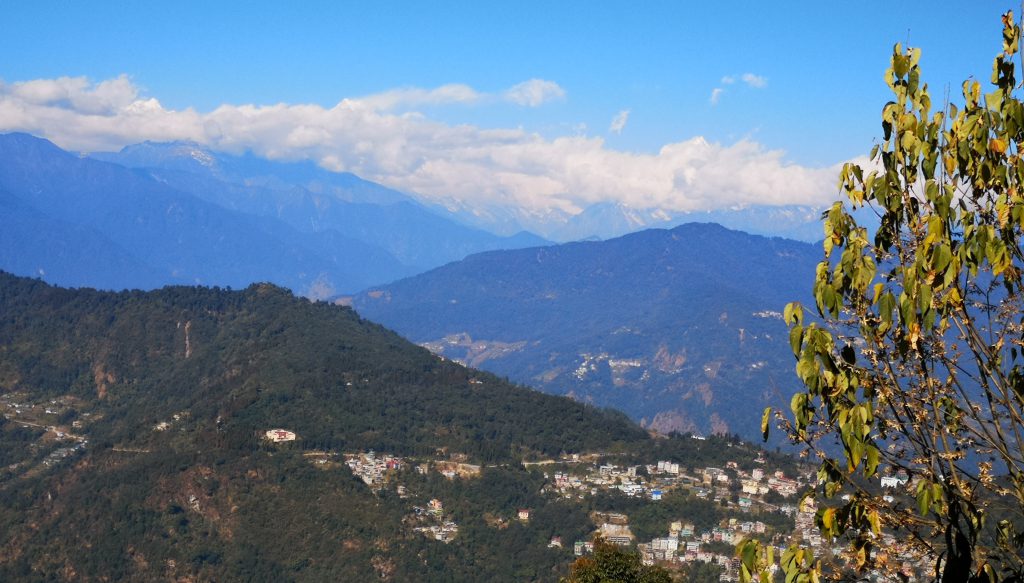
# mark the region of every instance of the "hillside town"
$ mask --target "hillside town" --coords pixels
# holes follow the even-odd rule
[[[90,412],[78,413],[75,408],[77,403],[75,399],[68,397],[40,400],[23,393],[0,393],[0,412],[4,420],[38,435],[37,439],[31,442],[23,459],[4,468],[4,472],[32,475],[68,460],[85,450],[89,442],[81,432],[85,425],[93,420]]]
[[[598,454],[572,454],[557,460],[525,463],[527,467],[545,467],[543,493],[556,499],[581,501],[596,495],[614,493],[656,504],[668,496],[686,494],[716,507],[728,508],[733,515],[707,528],[700,528],[686,515],[667,520],[662,534],[649,540],[638,540],[631,528],[628,514],[616,512],[592,512],[593,531],[589,538],[570,542],[557,535],[551,537],[548,548],[563,548],[577,558],[593,551],[595,537],[626,547],[636,547],[644,564],[680,568],[699,562],[718,566],[722,582],[738,581],[740,565],[735,549],[744,539],[755,538],[775,547],[775,556],[780,558],[790,544],[798,543],[811,547],[816,555],[841,562],[848,560],[845,541],[824,540],[815,525],[816,506],[812,500],[800,501],[800,496],[815,482],[811,470],[792,476],[771,467],[761,454],[752,459],[747,470],[732,460],[721,467],[687,467],[677,461],[661,460],[649,464],[619,465]],[[423,475],[434,472],[450,480],[475,478],[483,468],[443,457],[416,459],[369,451],[342,454],[345,467],[375,491],[391,487],[401,498],[416,498],[401,481],[404,470]],[[444,501],[435,498],[413,505],[404,522],[414,531],[434,540],[449,544],[458,537],[459,525],[446,513]],[[905,574],[920,572],[925,567],[902,557],[911,556],[900,541],[885,533],[880,542]],[[905,473],[881,477],[879,486],[896,494],[909,486]],[[493,523],[498,526],[508,521],[529,522],[532,509],[522,508]],[[777,564],[770,569],[774,574],[779,568]]]
[[[847,550],[843,541],[824,540],[815,524],[816,505],[810,500],[800,503],[800,495],[814,485],[814,474],[806,469],[794,476],[773,467],[761,452],[747,460],[726,461],[722,466],[693,467],[676,460],[663,459],[644,464],[624,464],[614,454],[567,454],[558,459],[524,462],[524,467],[544,473],[543,494],[554,499],[580,503],[594,496],[614,494],[659,505],[666,497],[684,495],[717,508],[729,509],[729,517],[699,529],[694,519],[683,514],[666,520],[662,534],[642,541],[634,533],[627,512],[593,512],[590,516],[593,530],[589,538],[563,542],[563,536],[553,535],[547,547],[564,550],[570,556],[583,556],[593,551],[595,537],[638,551],[644,564],[681,568],[698,562],[718,566],[721,581],[738,581],[739,566],[735,546],[752,537],[774,546],[778,557],[794,541],[809,546],[817,555],[843,561]],[[358,452],[304,451],[302,456],[325,470],[345,469],[376,493],[387,489],[410,502],[404,523],[411,531],[443,543],[451,543],[459,536],[459,526],[440,498],[424,498],[403,483],[409,473],[422,476],[436,474],[448,480],[476,479],[485,470],[483,465],[470,463],[464,455],[439,452],[434,456],[412,458],[371,450]],[[39,432],[41,443],[49,444],[33,464],[21,469],[39,472],[85,448],[88,440],[72,432],[91,422],[90,413],[74,411],[75,402],[66,398],[35,402],[23,395],[9,393],[0,397],[0,409],[7,420]],[[905,573],[916,573],[926,567],[903,557],[910,556],[902,541],[883,533],[880,544]],[[904,472],[879,477],[879,488],[889,493],[888,501],[914,487]],[[263,439],[274,446],[285,446],[301,440],[301,436],[286,428],[265,429]],[[513,520],[527,525],[531,518],[531,508],[517,508],[491,522],[499,528]],[[152,426],[153,433],[165,433],[189,417],[186,410]]]
[[[780,531],[757,518],[764,515],[784,516],[791,520],[813,518],[813,510],[799,508],[795,502],[770,503],[765,499],[773,492],[772,500],[792,500],[810,484],[811,474],[789,477],[782,471],[764,467],[767,461],[760,456],[753,461],[760,466],[745,471],[735,462],[727,462],[724,468],[710,467],[686,469],[678,462],[663,460],[648,465],[620,466],[610,463],[595,463],[571,470],[553,472],[549,489],[555,495],[569,499],[578,499],[604,491],[618,491],[627,496],[645,498],[656,504],[671,492],[683,492],[717,506],[730,505],[746,518],[729,518],[714,526],[700,530],[685,515],[669,521],[662,536],[646,541],[636,540],[629,528],[629,517],[620,513],[595,513],[596,533],[607,541],[624,546],[636,545],[644,564],[683,565],[696,562],[714,563],[722,569],[721,581],[738,581],[739,562],[735,555],[735,546],[746,538],[753,537],[779,544],[788,543],[796,533]],[[593,550],[591,539],[574,542],[573,551],[578,557]]]
[[[644,563],[682,566],[696,562],[711,563],[721,567],[721,581],[736,581],[739,565],[733,548],[745,538],[754,537],[783,546],[796,537],[816,545],[822,544],[813,527],[814,507],[798,508],[795,498],[810,485],[811,475],[787,476],[783,471],[767,468],[767,460],[760,455],[752,460],[754,467],[746,471],[735,462],[728,462],[722,467],[687,468],[678,462],[666,460],[640,465],[619,465],[598,454],[573,454],[560,459],[525,463],[527,467],[544,468],[545,485],[541,492],[555,499],[581,501],[596,495],[613,493],[657,504],[666,496],[682,493],[712,505],[730,507],[740,517],[731,517],[709,528],[697,529],[693,521],[682,515],[666,522],[664,534],[650,540],[638,540],[631,529],[629,515],[615,512],[592,513],[593,529],[591,538],[563,543],[562,536],[552,536],[549,548],[563,548],[577,557],[592,552],[595,536],[623,546],[637,548]],[[459,526],[446,511],[444,501],[434,498],[422,502],[403,482],[404,471],[422,475],[436,473],[450,480],[475,478],[482,470],[481,466],[443,456],[415,459],[382,452],[366,451],[337,454],[306,453],[318,465],[342,465],[374,491],[391,490],[410,501],[410,512],[404,521],[411,530],[443,543],[450,543],[458,537]],[[495,527],[513,521],[529,523],[532,509],[518,508],[506,518],[493,521]],[[778,524],[797,525],[795,530],[780,531]]]

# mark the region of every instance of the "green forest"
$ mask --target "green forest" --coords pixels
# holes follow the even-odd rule
[[[569,572],[573,542],[592,535],[591,510],[633,512],[639,534],[655,536],[677,512],[709,525],[729,514],[692,499],[669,497],[662,506],[623,496],[597,496],[576,504],[541,494],[547,479],[541,470],[525,470],[520,462],[583,452],[600,452],[626,464],[668,459],[683,464],[749,463],[756,450],[730,438],[653,437],[620,414],[540,393],[437,357],[343,307],[299,298],[266,283],[242,290],[190,287],[116,293],[56,288],[35,280],[0,274],[0,404],[35,424],[0,418],[0,580],[35,581],[169,580],[319,581],[324,580],[468,581],[556,580]],[[341,464],[317,467],[306,454],[372,450],[412,457],[465,460],[483,467],[478,478],[450,479],[405,468],[399,476],[409,494],[400,497],[393,486],[373,490]],[[445,501],[446,512],[459,526],[459,536],[446,545],[409,528],[411,507],[435,498]],[[271,428],[288,428],[297,440],[273,445],[262,435]],[[511,519],[517,507],[534,511],[528,523]],[[566,540],[566,548],[547,547],[553,535]],[[780,468],[793,462],[771,454]]]

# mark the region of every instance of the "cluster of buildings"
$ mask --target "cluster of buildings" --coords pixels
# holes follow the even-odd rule
[[[388,472],[401,470],[405,462],[399,457],[388,454],[379,455],[371,450],[365,453],[345,454],[345,463],[354,474],[360,478],[368,485],[372,486],[383,482]]]
[[[721,566],[723,581],[738,581],[739,563],[733,548],[748,537],[783,539],[791,533],[777,533],[758,518],[760,513],[779,512],[795,517],[799,511],[795,504],[771,504],[764,499],[772,491],[780,497],[792,497],[807,489],[813,476],[788,477],[783,471],[767,469],[765,458],[757,457],[751,469],[744,469],[734,462],[727,462],[724,467],[687,468],[674,461],[664,460],[649,465],[619,466],[610,463],[572,464],[579,460],[568,460],[564,470],[553,472],[548,489],[564,498],[581,498],[604,491],[617,490],[626,495],[647,498],[656,504],[668,491],[683,490],[714,504],[726,504],[738,509],[744,518],[730,518],[712,528],[698,532],[692,523],[680,517],[670,523],[666,534],[644,542],[638,542],[630,531],[627,516],[614,513],[597,513],[592,517],[602,538],[612,543],[629,546],[635,542],[645,564],[683,565],[696,562],[712,563]],[[591,541],[576,541],[572,549],[578,557],[594,550]],[[813,522],[814,512],[801,512]]]
[[[613,513],[593,513],[592,518],[603,540],[624,546],[636,545],[644,564],[683,565],[700,562],[718,565],[721,569],[721,581],[739,581],[740,562],[733,549],[746,538],[757,538],[772,545],[778,559],[793,542],[813,548],[815,555],[842,564],[851,560],[848,541],[823,539],[815,523],[816,507],[812,500],[799,504],[793,499],[814,483],[813,473],[790,478],[782,471],[765,468],[766,460],[759,457],[750,469],[742,469],[734,462],[727,462],[724,467],[685,468],[675,462],[664,460],[651,465],[622,467],[607,463],[578,464],[580,459],[564,460],[566,469],[549,475],[551,492],[566,498],[580,498],[603,491],[618,490],[627,495],[645,497],[656,503],[664,493],[681,488],[711,503],[731,505],[742,513],[740,517],[730,518],[709,529],[697,532],[693,523],[682,518],[670,522],[667,534],[644,542],[636,542],[625,515]],[[910,575],[926,572],[929,566],[911,558],[916,555],[907,542],[885,533],[880,535],[877,547],[900,572]],[[912,488],[912,482],[903,471],[880,478],[879,486],[898,495]],[[781,513],[794,519],[793,531],[779,532],[757,518],[764,513]],[[573,546],[574,555],[581,556],[593,552],[593,541],[579,540]],[[893,495],[885,494],[886,501],[893,502]],[[777,564],[770,567],[773,574],[780,568]]]
[[[417,525],[413,530],[441,542],[448,543],[458,535],[458,524],[445,516],[442,502],[437,499],[431,499],[426,508],[418,506],[413,506],[413,514],[406,519]]]
[[[697,533],[693,523],[680,520],[670,522],[668,534],[636,545],[644,565],[667,564],[683,565],[695,562],[714,563],[722,568],[722,581],[737,581],[740,564],[734,552],[722,552],[722,545],[712,545],[708,543],[725,543],[730,549],[741,542],[745,537],[768,534],[769,527],[760,521],[731,518],[709,530]],[[599,533],[603,539],[614,544],[629,546],[635,540],[628,526],[628,516],[616,513],[597,513],[595,517],[600,522]],[[576,541],[573,548],[575,556],[580,556],[591,553],[594,547],[593,541]]]
[[[592,465],[581,472],[557,471],[549,478],[553,481],[548,488],[564,498],[582,498],[588,494],[594,495],[603,490],[617,490],[629,496],[642,497],[658,502],[666,492],[682,488],[688,490],[698,497],[719,502],[733,498],[733,494],[738,494],[735,501],[742,509],[755,510],[761,507],[766,510],[779,510],[775,505],[761,503],[761,498],[772,491],[782,497],[791,497],[802,491],[809,482],[809,478],[800,479],[788,477],[781,471],[769,472],[758,466],[749,471],[741,470],[735,462],[729,462],[724,469],[712,467],[695,469],[689,473],[677,463],[663,460],[651,465],[637,466],[617,466],[613,464]]]
[[[850,548],[849,541],[844,539],[829,539],[822,537],[815,523],[815,516],[818,508],[813,499],[807,499],[800,504],[799,508],[794,509],[795,527],[793,531],[785,536],[777,537],[774,545],[774,556],[779,559],[791,543],[795,543],[813,549],[815,556],[825,561],[837,564],[855,565],[857,561]],[[909,541],[899,539],[889,532],[882,532],[877,538],[875,546],[876,552],[884,557],[877,557],[893,571],[889,573],[876,572],[864,574],[864,580],[891,580],[893,573],[899,573],[898,578],[905,580],[915,580],[935,568],[934,557],[921,557],[917,549],[913,548]],[[771,566],[770,570],[773,575],[780,568],[777,564]]]
[[[351,472],[369,486],[377,488],[382,487],[388,480],[390,475],[407,467],[411,468],[420,474],[428,474],[432,465],[436,471],[447,478],[470,477],[477,475],[481,472],[481,466],[448,460],[434,460],[429,462],[415,463],[411,460],[387,453],[378,453],[371,450],[366,452],[344,453],[345,464]],[[405,522],[414,531],[441,542],[449,543],[458,535],[459,525],[445,513],[442,501],[438,499],[431,499],[426,506],[412,506],[412,513],[406,517]],[[406,486],[397,483],[395,490],[402,499],[409,496]]]
[[[629,496],[646,497],[659,500],[662,494],[661,489],[651,487],[638,473],[639,466],[619,467],[612,464],[606,464],[596,467],[592,472],[582,475],[577,475],[564,472],[555,472],[552,478],[553,483],[547,488],[556,492],[561,496],[567,498],[582,498],[588,494],[593,495],[602,490],[618,490]]]
[[[42,461],[45,466],[51,466],[64,460],[76,453],[85,449],[87,441],[83,439],[70,446],[62,447],[58,448],[52,452]]]
[[[386,479],[388,473],[402,470],[405,466],[410,466],[418,473],[422,475],[428,474],[432,468],[448,479],[473,477],[479,475],[482,470],[481,466],[450,460],[434,460],[417,463],[391,454],[375,452],[371,450],[367,452],[349,453],[344,453],[345,463],[354,475],[358,476],[368,485],[381,485]],[[404,491],[404,487],[398,487]]]
[[[550,481],[544,491],[568,499],[580,499],[606,491],[616,490],[628,496],[646,498],[656,503],[668,492],[681,489],[710,503],[734,505],[748,518],[730,518],[711,528],[700,532],[683,517],[670,523],[667,534],[639,543],[631,531],[627,515],[611,512],[591,515],[603,540],[624,546],[636,545],[644,564],[684,565],[700,562],[718,565],[722,570],[721,581],[737,581],[740,565],[733,548],[748,537],[773,541],[779,557],[793,540],[812,547],[819,556],[841,556],[845,549],[841,542],[823,540],[814,522],[815,509],[812,504],[799,507],[794,503],[773,504],[766,501],[769,492],[790,500],[814,483],[812,474],[792,478],[780,470],[766,469],[766,459],[760,456],[744,469],[735,462],[727,462],[724,467],[688,468],[668,459],[645,465],[618,465],[601,461],[600,457],[575,455],[558,461],[538,462],[563,468],[546,475]],[[442,460],[414,463],[391,454],[380,454],[372,451],[344,454],[345,465],[369,486],[382,487],[390,474],[408,466],[423,475],[432,468],[449,479],[474,477],[481,472],[481,467],[460,461]],[[448,543],[456,538],[460,526],[445,513],[442,501],[433,498],[425,507],[415,506],[405,520],[412,530],[437,541]],[[764,512],[780,512],[794,518],[796,526],[793,532],[776,533],[756,516]],[[295,440],[295,434],[287,430],[277,429],[267,432],[266,438],[276,442]],[[901,488],[908,482],[905,475],[882,477],[882,488]],[[593,552],[593,541],[580,540],[573,544],[573,553],[578,556]],[[894,556],[899,556],[900,543],[887,534],[883,542]],[[514,517],[523,522],[530,521],[530,509],[521,508]],[[554,536],[548,546],[562,548],[562,538]],[[405,486],[397,485],[397,492],[403,498],[407,497]]]
[[[43,431],[41,439],[29,446],[36,452],[39,448],[70,442],[70,445],[60,445],[48,453],[42,460],[42,467],[50,467],[85,449],[89,441],[81,435],[76,435],[72,430],[82,428],[84,420],[88,421],[93,415],[87,412],[74,415],[83,418],[72,421],[71,427],[55,424],[60,422],[59,417],[63,416],[77,404],[73,397],[66,396],[36,401],[21,393],[5,393],[0,396],[0,409],[3,413],[4,418],[17,425],[36,428]],[[7,469],[14,471],[21,465],[31,465],[31,461],[21,464],[12,464]]]
[[[174,414],[170,420],[160,421],[153,426],[153,430],[159,432],[166,431],[172,427],[176,423],[190,416],[189,411],[185,411]],[[285,441],[289,439],[278,439],[274,432],[279,432],[285,430],[271,430],[266,433],[266,437],[273,441]],[[291,441],[295,438],[294,434],[291,434]]]
[[[724,543],[733,547],[749,536],[768,534],[768,526],[759,521],[731,518],[708,530],[696,534],[693,523],[674,520],[670,525],[668,534],[637,545],[643,563],[649,565],[657,563],[673,563],[684,564],[696,562],[713,563],[723,568],[723,581],[735,580],[732,576],[739,572],[739,561],[732,552],[725,553],[707,548],[710,543]],[[716,545],[719,550],[722,545]]]
[[[0,394],[0,409],[6,419],[21,423],[28,426],[45,427],[51,431],[55,431],[53,425],[59,417],[80,404],[73,397],[63,396],[51,399],[33,400],[26,393],[14,392]],[[82,412],[81,417],[88,419],[92,414]],[[80,420],[74,427],[82,427]]]

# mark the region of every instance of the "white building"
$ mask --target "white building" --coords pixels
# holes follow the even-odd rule
[[[275,443],[290,441],[294,441],[296,438],[296,434],[291,431],[283,429],[271,429],[266,432],[266,438]]]

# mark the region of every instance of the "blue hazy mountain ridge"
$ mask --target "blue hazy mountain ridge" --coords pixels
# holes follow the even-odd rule
[[[534,245],[544,241],[534,236],[501,237],[457,224],[424,209],[403,194],[348,174],[332,173],[305,162],[285,163],[262,160],[250,154],[239,156],[216,154],[187,143],[147,144],[125,149],[124,161],[130,164],[159,164],[163,167],[130,168],[112,161],[119,155],[81,156],[64,151],[47,140],[18,133],[0,136],[0,225],[3,229],[0,268],[18,274],[36,276],[56,284],[114,289],[135,288],[149,289],[169,284],[197,284],[242,287],[257,281],[268,281],[314,297],[345,293],[408,276],[478,251]],[[384,203],[353,202],[374,199]]]
[[[146,170],[159,180],[220,206],[256,215],[277,218],[304,233],[320,233],[333,230],[342,235],[386,250],[405,266],[405,273],[389,273],[377,276],[378,281],[390,280],[451,262],[480,251],[517,248],[547,244],[546,240],[526,232],[505,237],[463,224],[426,207],[407,195],[348,173],[329,172],[310,162],[284,162],[261,159],[249,153],[241,156],[212,151],[192,142],[146,143],[125,147],[120,152],[92,154],[95,158]]]
[[[232,212],[243,214],[283,240],[295,240],[305,247],[316,251],[322,257],[341,266],[362,281],[387,282],[423,271],[400,259],[382,247],[367,241],[367,237],[349,236],[334,228],[320,228],[315,218],[316,208],[331,204],[317,199],[322,197],[298,188],[284,190],[222,181],[212,177],[181,170],[138,169],[160,183]]]
[[[274,161],[259,157],[248,151],[240,155],[216,153],[197,143],[189,141],[157,142],[148,141],[127,146],[116,152],[92,152],[89,157],[134,168],[155,168],[180,171],[209,176],[223,181],[281,189],[288,189],[300,184],[312,192],[326,192],[351,202],[369,202],[381,204],[412,200],[409,196],[347,172],[334,172],[326,170],[307,160],[286,162]]]
[[[66,285],[119,289],[127,287],[150,288],[172,283],[190,283],[242,287],[254,281],[271,281],[303,293],[320,280],[338,287],[353,287],[380,280],[349,273],[345,265],[321,256],[304,244],[302,235],[284,224],[226,209],[159,182],[144,173],[109,163],[75,156],[42,139],[25,134],[0,135],[0,191],[4,191],[10,212],[4,214],[3,225],[32,236],[20,239],[8,233],[5,259],[19,258],[0,267]],[[34,255],[39,265],[25,262]]]
[[[608,241],[571,243],[534,249],[482,253],[414,277],[362,292],[351,300],[360,314],[394,329],[444,355],[550,392],[621,410],[650,427],[664,431],[735,432],[750,438],[759,434],[758,414],[765,405],[788,407],[793,362],[780,312],[788,301],[802,300],[809,305],[810,275],[821,258],[820,248],[803,242],[750,235],[711,224],[686,224],[670,230],[651,229]]]
[[[5,191],[0,191],[0,265],[11,272],[42,277],[58,282],[70,282],[89,287],[108,287],[118,289],[130,287],[154,287],[162,283],[158,273],[95,229],[49,217]]]

